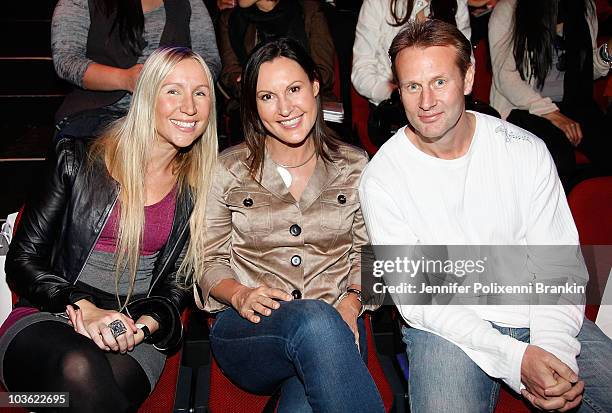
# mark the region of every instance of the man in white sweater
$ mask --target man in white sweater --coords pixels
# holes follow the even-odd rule
[[[535,245],[578,245],[578,235],[554,166],[543,142],[530,133],[501,120],[465,110],[464,95],[471,93],[474,75],[469,42],[454,26],[435,20],[411,24],[394,39],[390,52],[394,73],[410,125],[397,132],[379,151],[364,171],[360,186],[362,208],[373,245],[443,245],[458,244],[528,246]],[[403,305],[394,296],[400,312],[409,326],[402,328],[410,365],[409,388],[411,412],[492,412],[497,399],[502,381],[540,409],[565,411],[580,405],[580,411],[609,411],[612,405],[612,369],[608,360],[612,353],[612,342],[591,322],[584,319],[584,305],[529,305],[479,306]],[[584,284],[588,277],[580,253],[573,256],[563,255],[553,266],[569,280]],[[524,248],[524,272],[516,277],[523,283],[550,273],[530,248]]]

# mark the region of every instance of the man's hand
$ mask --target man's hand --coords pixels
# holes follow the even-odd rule
[[[525,389],[521,392],[524,398],[528,400],[532,405],[540,409],[552,411],[565,412],[573,409],[581,403],[582,399],[582,394],[584,390],[584,381],[579,381],[571,387],[570,383],[570,390],[566,392],[560,397],[549,397],[545,399],[534,395]],[[560,378],[560,385],[566,386],[568,382]],[[561,405],[561,407],[555,408],[551,408],[551,406],[558,406]],[[548,393],[548,388],[545,392]],[[564,401],[559,399],[564,399]]]
[[[526,387],[521,394],[535,407],[546,410],[566,411],[578,405],[582,399],[581,395],[584,389],[584,383],[580,381],[577,375],[564,363],[551,353],[537,346],[529,345],[526,350],[522,360],[521,369],[521,380]]]
[[[558,110],[541,116],[549,121],[564,133],[569,141],[575,146],[576,146],[580,143],[583,136],[580,124],[577,122],[567,117]]]

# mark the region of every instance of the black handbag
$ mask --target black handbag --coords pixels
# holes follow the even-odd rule
[[[402,127],[408,123],[398,90],[396,88],[393,92],[390,98],[380,102],[378,106],[371,106],[370,115],[368,122],[368,131],[369,137],[372,143],[379,147],[384,143]]]

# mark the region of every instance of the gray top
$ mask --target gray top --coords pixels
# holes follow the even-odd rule
[[[554,102],[560,102],[563,100],[564,88],[564,71],[558,71],[557,65],[559,62],[559,52],[555,49],[553,52],[553,61],[551,66],[545,79],[543,87],[540,93],[543,97],[549,97]]]
[[[90,23],[88,0],[59,0],[53,15],[51,30],[51,44],[54,66],[59,77],[79,87],[83,88],[83,77],[87,68],[93,61],[86,57],[87,41]],[[216,42],[214,27],[207,10],[202,0],[190,0],[191,14],[190,26],[192,50],[201,55],[209,67],[215,79],[220,75],[221,63]],[[137,63],[143,63],[154,50],[158,48],[165,23],[166,15],[163,4],[161,7],[144,14],[144,28],[143,37],[147,44]],[[128,94],[109,108],[125,110],[129,105],[132,96]]]
[[[78,281],[113,295],[116,295],[115,278],[115,255],[112,253],[93,250],[84,267],[79,277]],[[160,252],[147,256],[140,256],[139,264],[137,269],[132,297],[142,295],[146,295],[150,286],[155,262]],[[129,277],[124,270],[118,284],[118,293],[123,296],[127,295],[129,287]]]

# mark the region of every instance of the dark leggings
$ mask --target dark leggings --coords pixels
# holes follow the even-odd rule
[[[588,158],[598,174],[605,175],[610,173],[610,158],[612,154],[612,141],[609,136],[603,114],[594,101],[590,104],[581,106],[558,104],[561,113],[579,123],[584,137],[578,147]],[[575,175],[576,167],[574,149],[564,133],[545,118],[531,114],[527,111],[514,109],[506,119],[510,122],[527,130],[542,139],[545,143],[554,161],[560,178],[567,190]]]
[[[100,350],[92,340],[75,332],[69,325],[53,321],[42,321],[23,329],[11,342],[4,357],[4,378],[9,391],[68,392],[70,408],[61,408],[60,412],[135,412],[149,394],[150,384],[146,374],[135,360],[129,356]]]

